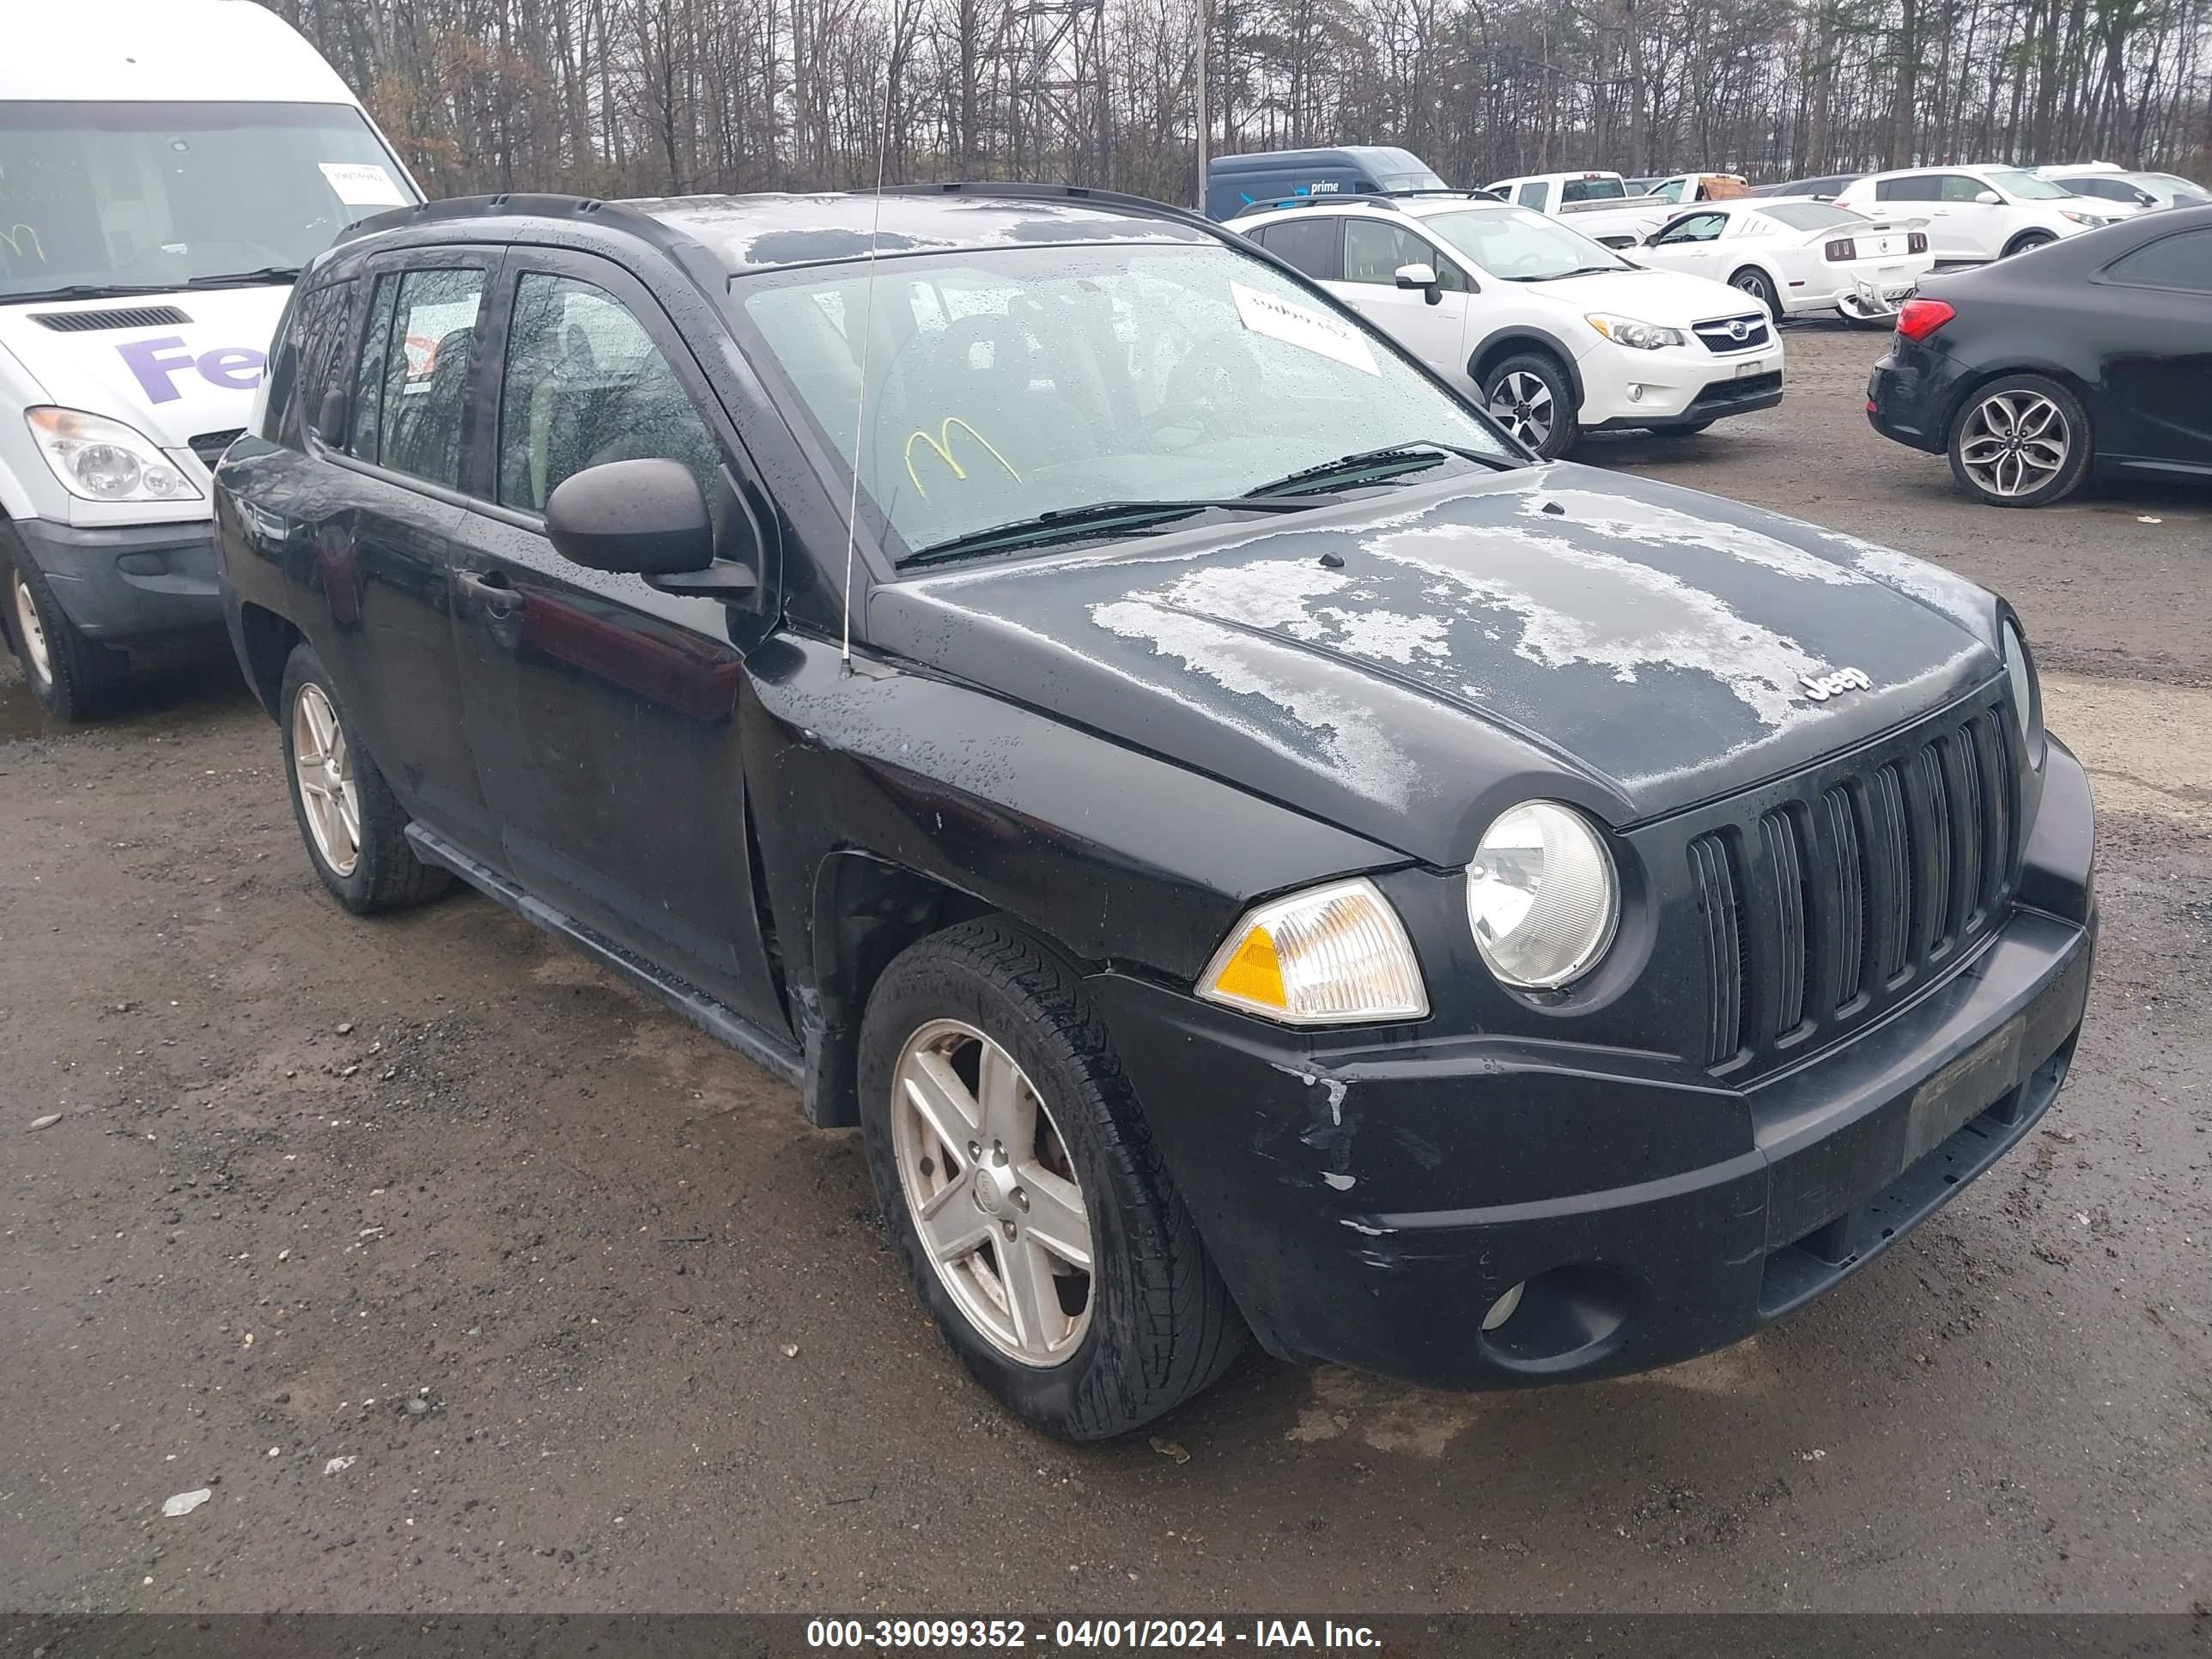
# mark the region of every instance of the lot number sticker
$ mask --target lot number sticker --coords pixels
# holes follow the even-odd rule
[[[321,162],[319,167],[342,204],[350,207],[405,206],[407,200],[386,169],[379,164]]]
[[[1378,377],[1381,372],[1367,340],[1347,323],[1303,305],[1231,282],[1231,291],[1242,321],[1249,330],[1280,340]]]

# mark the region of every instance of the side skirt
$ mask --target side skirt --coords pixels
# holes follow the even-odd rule
[[[550,906],[418,823],[410,823],[404,833],[419,858],[453,872],[470,884],[651,995],[760,1066],[793,1086],[804,1086],[805,1068],[803,1054],[791,1043],[767,1032],[704,992],[592,931],[565,913]]]

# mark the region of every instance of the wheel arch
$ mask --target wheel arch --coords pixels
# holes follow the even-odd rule
[[[1557,360],[1565,374],[1578,415],[1586,399],[1584,383],[1573,353],[1559,337],[1533,325],[1519,324],[1504,326],[1490,333],[1476,344],[1468,358],[1469,375],[1480,390],[1489,371],[1510,356],[1537,350]]]
[[[234,612],[234,645],[245,677],[262,706],[273,720],[280,717],[279,707],[285,669],[292,651],[306,639],[301,630],[289,620],[258,605],[248,601],[239,603]]]
[[[2045,359],[2008,361],[2000,367],[1977,371],[1953,388],[1944,409],[1940,434],[1943,453],[1948,453],[1956,425],[1971,400],[1984,388],[1998,380],[2018,375],[2031,375],[2050,380],[2063,386],[2081,404],[2089,425],[2092,469],[2097,465],[2097,441],[2101,422],[2094,389],[2070,368]]]
[[[807,1117],[820,1127],[851,1127],[860,1123],[857,1079],[860,1030],[868,997],[890,963],[910,945],[963,921],[993,915],[1021,925],[993,905],[941,878],[861,848],[840,848],[823,856],[813,876],[810,908],[811,982],[792,984],[793,1015],[804,1041],[807,1067],[804,1090]]]

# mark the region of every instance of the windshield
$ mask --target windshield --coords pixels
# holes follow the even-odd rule
[[[363,116],[350,106],[258,103],[33,102],[0,102],[0,301],[76,287],[173,289],[192,280],[301,265],[354,219],[418,199]]]
[[[1759,210],[1763,216],[1795,230],[1811,231],[1828,228],[1840,225],[1868,222],[1863,215],[1826,204],[1808,203],[1779,203],[1765,206]]]
[[[1627,193],[1625,183],[1619,177],[1568,180],[1563,183],[1561,195],[1563,204],[1589,201],[1624,199]]]
[[[2128,176],[2150,188],[2166,190],[2187,199],[2176,202],[2175,206],[2201,204],[2209,198],[2206,187],[2171,173],[2145,173]]]
[[[1516,208],[1477,208],[1424,216],[1420,223],[1468,258],[1480,272],[1504,281],[1526,282],[1543,281],[1571,274],[1632,268],[1601,244],[1555,219]]]
[[[841,470],[851,468],[862,357],[869,386],[860,483],[870,505],[893,533],[895,558],[988,527],[1100,502],[1237,497],[1302,469],[1389,446],[1443,442],[1504,458],[1510,452],[1490,428],[1375,337],[1261,261],[1218,246],[1121,245],[979,251],[883,259],[873,272],[859,262],[739,278],[732,283],[750,354],[778,367]],[[874,325],[864,343],[858,324],[866,309]]]
[[[2008,195],[2021,200],[2047,200],[2069,198],[2075,193],[2057,184],[2024,170],[2002,169],[1992,170],[1984,175],[1988,181]]]

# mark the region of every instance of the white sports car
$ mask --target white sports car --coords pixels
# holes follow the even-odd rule
[[[1934,264],[1923,218],[1872,218],[1850,210],[1810,198],[1751,198],[1700,204],[1673,218],[1629,256],[1639,263],[1723,280],[1760,301],[1775,319],[1833,310],[1851,321],[1887,323]]]

